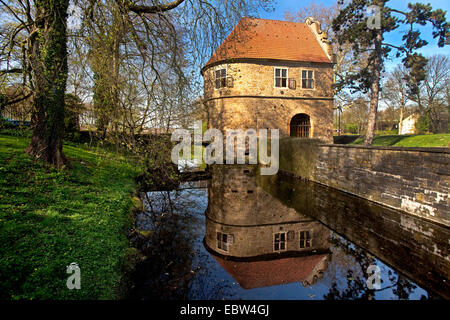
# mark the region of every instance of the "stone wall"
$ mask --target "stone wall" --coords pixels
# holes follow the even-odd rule
[[[411,214],[445,225],[450,227],[450,148],[421,148],[377,147],[313,144],[302,139],[296,139],[288,138],[280,143],[280,169],[314,181]],[[298,150],[293,155],[291,150]]]
[[[260,176],[258,183],[263,189],[287,206],[306,213],[311,217],[323,223],[355,244],[374,255],[382,261],[425,288],[430,289],[449,299],[450,295],[450,284],[448,280],[450,276],[450,245],[448,240],[450,235],[450,229],[409,214],[399,212],[384,206],[338,190],[318,184],[295,178],[286,174],[280,174],[272,176]],[[331,259],[339,259],[335,250]]]
[[[217,98],[226,96],[243,95],[268,96],[318,98],[318,97],[333,98],[332,86],[333,80],[333,71],[331,64],[309,63],[308,62],[268,61],[260,60],[258,61],[232,62],[220,64],[205,70],[203,74],[204,78],[204,94],[206,98]],[[274,82],[274,67],[288,68],[288,78],[292,78],[296,80],[296,89],[282,88],[275,87]],[[227,76],[232,77],[234,86],[216,89],[214,81],[215,79],[215,70],[227,68]],[[314,70],[315,78],[315,84],[314,89],[301,89],[301,70]]]
[[[208,127],[222,130],[229,129],[258,129],[262,128],[279,129],[281,136],[289,135],[289,124],[293,116],[299,113],[304,113],[310,115],[311,125],[311,137],[318,138],[325,142],[332,142],[333,104],[333,94],[332,90],[333,74],[331,64],[324,64],[300,62],[279,62],[262,60],[257,62],[253,61],[225,63],[208,68],[204,71],[204,92],[207,115]],[[296,80],[296,89],[282,88],[275,88],[274,83],[274,67],[288,67],[288,77]],[[216,89],[214,85],[215,69],[227,68],[227,76],[232,78],[232,86]],[[315,89],[301,89],[301,70],[314,70],[315,78]]]

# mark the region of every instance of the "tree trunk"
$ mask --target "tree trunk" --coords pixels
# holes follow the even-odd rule
[[[400,107],[399,124],[398,130],[398,134],[402,134],[401,133],[403,126],[402,124],[404,116],[404,110],[405,106],[403,103]]]
[[[26,152],[32,156],[56,167],[61,167],[67,162],[62,149],[62,145],[64,125],[65,92],[68,69],[67,64],[67,40],[66,29],[67,11],[69,0],[41,0],[36,2],[37,20],[37,35],[32,44],[32,55],[30,59],[32,63],[33,77],[35,92],[32,120],[33,132],[30,144]]]
[[[377,35],[375,39],[375,57],[372,69],[373,74],[371,87],[371,91],[370,106],[368,118],[368,124],[365,138],[364,145],[371,145],[373,141],[376,122],[379,96],[379,90],[380,78],[382,66],[382,54],[381,47],[382,37],[382,33],[381,29],[377,29]]]

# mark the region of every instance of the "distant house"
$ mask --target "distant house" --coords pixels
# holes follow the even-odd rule
[[[327,142],[333,142],[333,55],[325,32],[320,29],[320,23],[311,18],[306,19],[305,23],[298,23],[282,21],[247,18],[243,18],[229,35],[202,69],[204,80],[204,103],[206,107],[209,128],[221,129],[256,129],[267,128],[280,130],[280,136],[293,136],[307,138],[318,138]]]
[[[1,116],[7,119],[11,124],[16,125],[30,125],[31,120],[32,104],[32,100],[28,98],[21,100],[21,99],[25,97],[30,93],[29,89],[19,84],[15,84],[7,88],[3,93],[10,100],[19,100],[21,101],[16,103],[5,106],[1,111]]]
[[[89,130],[95,128],[96,124],[96,117],[94,111],[93,105],[91,104],[86,104],[88,103],[84,104],[84,108],[79,115],[79,124],[80,130]]]
[[[415,125],[420,116],[419,114],[412,114],[399,123],[399,135],[415,134],[416,132]]]

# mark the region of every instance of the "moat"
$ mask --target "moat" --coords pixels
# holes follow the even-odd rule
[[[450,295],[450,229],[311,182],[304,181],[281,173],[274,176],[260,176],[256,167],[248,165],[213,166],[211,180],[181,184],[179,190],[150,192],[142,195],[146,211],[136,215],[136,226],[140,234],[134,237],[134,244],[145,254],[133,275],[130,299],[297,299],[301,300],[334,299],[448,299]],[[380,279],[378,287],[374,279]]]

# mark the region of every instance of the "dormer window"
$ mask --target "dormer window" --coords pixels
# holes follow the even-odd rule
[[[302,70],[302,88],[305,89],[314,89],[314,71],[310,70]]]
[[[219,69],[215,71],[215,85],[216,89],[226,87],[227,83],[226,79],[227,75],[227,71],[224,67],[223,69]]]
[[[287,88],[288,82],[288,69],[286,68],[275,68],[274,71],[275,87],[282,88]]]

